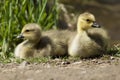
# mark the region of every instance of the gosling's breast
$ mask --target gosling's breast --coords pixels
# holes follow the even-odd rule
[[[22,44],[20,44],[15,48],[15,52],[13,53],[15,53],[15,57],[20,57],[20,51],[22,51],[22,47],[23,49]]]
[[[86,53],[86,48],[90,47],[89,44],[91,44],[91,39],[89,37],[82,34],[77,34],[79,35],[76,35],[74,39],[72,41],[69,47],[69,54],[72,56],[79,56],[83,54],[85,51]]]

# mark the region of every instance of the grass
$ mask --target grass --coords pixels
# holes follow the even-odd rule
[[[120,57],[120,43],[114,45],[113,46],[108,52],[108,53],[114,55],[112,56]]]
[[[58,14],[57,4],[57,0],[52,0],[53,2],[53,3],[50,7],[50,1],[48,0],[2,0],[4,1],[0,1],[0,57],[4,59],[11,57],[13,57],[13,52],[16,45],[20,42],[22,41],[16,39],[16,37],[20,32],[23,26],[28,23],[37,23],[41,26],[43,30],[47,30],[53,28],[55,26],[57,26]]]
[[[23,63],[21,62],[26,61],[30,63],[46,63],[50,61],[52,59],[47,57],[31,58],[23,59],[14,58],[12,57],[13,58],[10,57],[5,59],[4,58],[0,58],[0,63],[6,64],[9,63]]]

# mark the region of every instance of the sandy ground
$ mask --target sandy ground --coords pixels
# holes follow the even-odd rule
[[[120,58],[109,57],[111,58],[103,59],[102,58],[96,59],[79,60],[75,61],[63,61],[60,59],[56,59],[49,61],[51,62],[43,63],[31,63],[29,64],[26,62],[25,61],[20,64],[16,63],[0,64],[0,80],[120,80]]]

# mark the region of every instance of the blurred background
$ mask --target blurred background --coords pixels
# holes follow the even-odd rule
[[[70,27],[70,28],[74,28],[76,25],[76,21],[79,14],[84,12],[86,11],[90,12],[94,14],[96,18],[96,21],[101,25],[105,27],[105,29],[107,29],[110,35],[112,40],[120,40],[120,0],[73,0],[75,1],[71,0],[59,0],[60,4],[59,6],[60,6],[62,10],[60,15],[62,14],[61,20],[63,20],[63,15],[64,17],[64,23],[65,21],[69,24],[66,25]]]
[[[16,39],[16,37],[20,32],[22,28],[25,24],[30,23],[32,22],[37,23],[41,26],[43,30],[56,29],[68,29],[75,30],[76,28],[77,17],[82,13],[86,11],[94,14],[96,18],[96,21],[101,25],[107,30],[108,30],[110,36],[113,41],[119,42],[120,38],[120,0],[0,0],[0,57],[7,58],[5,57],[13,56],[14,49],[18,43],[19,43],[23,40],[20,40]]]

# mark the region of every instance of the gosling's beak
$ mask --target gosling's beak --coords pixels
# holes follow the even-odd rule
[[[16,37],[18,38],[24,38],[23,34],[21,34]]]
[[[94,22],[92,26],[92,27],[96,28],[100,28],[101,27],[98,23]]]

